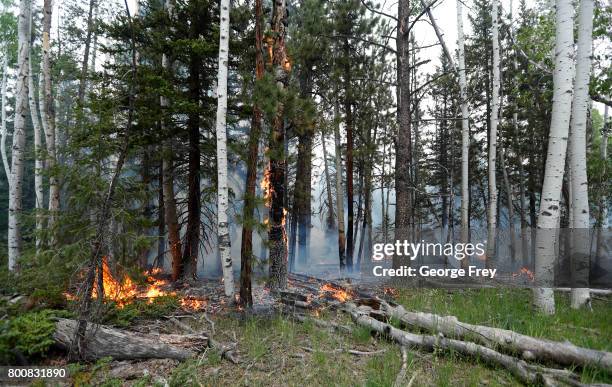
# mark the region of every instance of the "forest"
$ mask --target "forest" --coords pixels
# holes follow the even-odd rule
[[[0,0],[0,122],[0,384],[101,386],[300,385],[381,386],[520,385],[579,386],[612,384],[612,197],[610,144],[612,95],[612,6],[607,0],[23,0]]]

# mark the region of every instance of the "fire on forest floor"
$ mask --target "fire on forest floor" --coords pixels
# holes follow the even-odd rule
[[[201,311],[141,322],[132,328],[142,332],[185,333],[170,321],[177,318],[197,331],[215,332],[214,336],[217,340],[228,343],[237,343],[236,351],[241,363],[235,364],[223,360],[212,351],[207,351],[195,359],[181,363],[169,360],[113,361],[100,367],[92,366],[86,372],[94,372],[92,380],[106,380],[113,378],[122,385],[183,384],[223,385],[392,385],[401,365],[400,351],[397,346],[371,334],[368,329],[354,325],[346,314],[327,309],[310,309],[317,319],[339,325],[352,327],[352,333],[340,333],[319,327],[310,320],[299,322],[284,314],[232,313],[212,313],[207,316]],[[530,292],[519,289],[465,289],[459,290],[437,289],[399,289],[390,288],[376,290],[380,297],[386,295],[409,309],[448,315],[456,315],[465,321],[509,328],[517,331],[555,340],[569,340],[577,344],[597,348],[610,347],[612,305],[595,300],[594,312],[578,315],[569,308],[567,294],[559,294],[559,310],[552,323],[548,318],[532,314],[528,305]],[[410,351],[408,357],[408,380],[414,376],[414,385],[521,385],[507,371],[490,367],[483,363],[455,355]],[[344,297],[343,293],[335,291],[343,288],[336,282],[290,277],[289,285],[282,297],[293,297],[315,306],[319,296],[341,303],[335,296]],[[278,294],[271,294],[262,284],[253,287],[255,301],[278,306]],[[188,291],[196,296],[211,295],[214,284],[190,287]],[[585,382],[603,377],[588,371],[582,374]],[[349,297],[358,298],[359,290],[354,288],[344,289]],[[223,311],[237,311],[234,307],[224,306]],[[353,355],[350,350],[368,354],[364,356]],[[547,326],[544,331],[537,327]]]

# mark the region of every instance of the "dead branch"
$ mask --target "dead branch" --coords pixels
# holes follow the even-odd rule
[[[403,346],[430,351],[440,348],[449,351],[454,351],[467,356],[479,358],[491,364],[506,368],[521,381],[527,384],[544,384],[548,386],[561,384],[578,385],[577,376],[567,371],[556,370],[543,367],[535,368],[524,361],[498,352],[492,349],[475,343],[445,338],[444,336],[420,335],[407,332],[375,319],[362,311],[354,303],[347,303],[345,311],[350,314],[356,324],[366,327],[379,334],[390,339]]]
[[[520,354],[527,360],[549,360],[561,365],[596,366],[612,372],[612,353],[579,347],[569,342],[558,342],[536,338],[508,330],[464,323],[453,316],[441,316],[428,313],[407,311],[401,306],[392,306],[382,300],[381,309],[390,317],[396,318],[407,326],[423,329],[433,333],[439,332],[445,335],[459,339],[469,339],[490,347],[494,345],[512,353]]]

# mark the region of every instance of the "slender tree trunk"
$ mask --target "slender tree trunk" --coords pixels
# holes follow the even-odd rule
[[[514,211],[513,198],[512,187],[509,179],[505,156],[505,151],[504,147],[500,147],[500,167],[502,171],[504,186],[504,190],[506,191],[506,195],[508,212],[508,226],[510,241],[510,250],[511,258],[513,261],[517,259],[516,236],[516,232],[514,222]]]
[[[226,117],[227,111],[227,89],[228,67],[229,33],[230,15],[229,16],[230,0],[222,0],[220,4],[220,28],[219,61],[217,95],[218,101],[216,122],[217,150],[218,189],[217,206],[218,204],[217,217],[218,249],[219,248],[223,273],[225,295],[229,297],[234,295],[234,286],[233,269],[231,253],[231,244],[229,232],[227,210],[228,212],[228,181]]]
[[[573,217],[571,226],[573,236],[571,257],[574,288],[571,293],[571,308],[579,308],[587,304],[591,298],[588,288],[590,245],[589,229],[590,225],[587,175],[586,164],[586,135],[587,119],[590,99],[588,92],[591,68],[592,39],[594,0],[581,0],[579,6],[576,69],[570,135],[571,150],[569,163],[572,174],[571,185],[572,199],[571,203]]]
[[[161,160],[158,169],[158,218],[157,223],[158,229],[157,233],[158,243],[156,258],[154,263],[154,267],[163,267],[165,256],[166,240],[165,236],[166,232],[165,223],[165,203],[163,191],[164,184],[163,173],[163,160]],[[163,148],[161,146],[159,149],[163,152]]]
[[[270,226],[268,234],[269,244],[269,285],[271,289],[284,289],[287,285],[287,243],[285,229],[285,183],[286,163],[284,151],[285,136],[284,119],[284,101],[277,101],[276,112],[272,125],[272,130],[270,144],[271,153],[269,170],[272,195],[270,210]],[[290,65],[287,55],[285,43],[287,17],[285,0],[276,0],[273,4],[271,27],[273,33],[272,44],[272,68],[276,78],[276,84],[282,96],[287,85]]]
[[[115,169],[110,182],[109,187],[101,207],[96,230],[95,238],[92,242],[92,250],[85,281],[79,292],[83,295],[79,309],[79,318],[74,340],[71,347],[70,357],[74,358],[77,353],[82,359],[86,352],[87,341],[86,336],[88,321],[91,317],[92,296],[94,283],[97,275],[98,294],[103,294],[102,268],[103,264],[103,253],[105,234],[108,228],[111,207],[118,181],[128,153],[134,117],[134,101],[137,72],[134,32],[127,0],[123,0],[131,33],[131,80],[128,98],[128,111],[126,127],[121,149],[120,149]]]
[[[397,46],[397,76],[399,89],[398,96],[398,130],[396,140],[395,181],[396,200],[395,221],[395,240],[401,243],[410,239],[411,232],[410,223],[413,213],[412,197],[410,175],[410,168],[412,157],[411,140],[412,136],[411,127],[411,103],[409,57],[409,40],[407,26],[410,13],[410,0],[398,0],[398,24],[396,40]],[[393,266],[398,267],[402,265],[407,265],[411,262],[406,256],[393,255]]]
[[[55,103],[52,91],[51,68],[50,35],[53,4],[53,0],[44,0],[43,13],[42,55],[44,84],[44,108],[43,121],[47,123],[42,128],[46,127],[45,140],[48,155],[46,168],[50,171],[49,180],[49,215],[47,227],[51,232],[52,237],[50,243],[53,247],[55,243],[55,233],[54,228],[60,206],[60,189],[57,174],[54,170],[57,162],[56,133],[56,124]]]
[[[327,198],[327,206],[328,210],[327,215],[327,228],[330,230],[334,228],[335,224],[333,204],[333,199],[331,187],[331,180],[328,163],[328,153],[327,151],[325,135],[323,131],[320,132],[323,151],[324,169]]]
[[[598,207],[599,207],[597,235],[596,256],[596,261],[598,264],[604,253],[604,247],[605,247],[602,230],[606,230],[609,228],[608,213],[608,201],[609,199],[606,194],[607,179],[607,159],[608,137],[609,124],[608,121],[608,107],[606,104],[604,112],[604,122],[601,131],[600,157],[604,166],[601,175],[602,177],[601,181],[603,186],[599,195],[599,202]]]
[[[18,55],[17,59],[18,69],[15,97],[15,107],[13,141],[12,147],[10,175],[8,239],[8,271],[16,271],[18,262],[21,255],[22,241],[21,228],[23,180],[24,176],[26,136],[26,118],[28,111],[28,79],[30,75],[28,71],[30,36],[29,32],[31,5],[30,0],[21,0],[19,8],[18,29]]]
[[[200,115],[198,110],[189,114],[187,121],[187,126],[189,135],[188,168],[188,197],[187,210],[188,212],[183,259],[182,278],[192,277],[193,278],[197,277],[197,265],[200,247],[201,217],[201,213],[200,160],[201,156],[200,143]],[[199,105],[200,99],[200,83],[199,76],[202,65],[201,60],[198,53],[193,52],[190,60],[189,91],[189,98],[193,104]],[[198,27],[193,26],[194,29]]]
[[[342,151],[339,127],[339,110],[338,103],[335,101],[334,108],[334,129],[335,151],[336,186],[336,197],[338,225],[338,245],[340,269],[344,269],[346,264],[345,238],[344,217],[344,193],[342,185],[343,178],[342,175]]]
[[[572,80],[574,72],[573,53],[573,7],[570,0],[556,0],[556,20],[555,65],[553,76],[554,89],[553,94],[553,103],[544,178],[542,189],[539,214],[537,220],[535,271],[536,284],[541,286],[533,290],[535,308],[541,312],[548,314],[554,314],[555,310],[554,295],[552,288],[552,283],[554,279],[555,253],[558,242],[558,223],[560,215],[560,198],[564,172],[572,97]]]
[[[79,108],[82,109],[83,107],[84,100],[87,83],[87,78],[89,67],[89,60],[91,45],[94,24],[93,21],[93,16],[94,8],[96,8],[96,0],[90,0],[89,4],[87,24],[87,32],[85,42],[84,52],[82,60],[81,73],[79,82],[78,97]]]
[[[252,294],[252,281],[251,277],[252,269],[253,249],[252,240],[254,217],[254,211],[256,204],[256,187],[259,140],[262,128],[262,112],[258,105],[254,103],[251,127],[249,138],[249,147],[247,163],[247,173],[241,245],[240,297],[240,302],[245,305],[252,307],[253,303]],[[257,81],[262,80],[264,73],[263,46],[262,22],[263,12],[262,0],[255,0],[255,46],[256,50],[255,57],[256,64],[255,73]]]
[[[4,170],[8,187],[10,192],[11,174],[6,149],[6,139],[8,134],[6,125],[7,121],[6,112],[6,98],[8,71],[8,63],[7,52],[3,53],[2,75],[0,103],[1,112],[0,140],[0,149],[2,160]]]
[[[172,139],[170,138],[165,140],[163,144],[162,157],[163,194],[164,198],[164,216],[168,232],[168,242],[171,255],[172,265],[172,278],[174,282],[180,278],[182,269],[182,244],[180,234],[180,227],[178,222],[177,209],[174,191],[174,176]],[[169,73],[172,68],[171,62],[167,54],[162,54],[162,68],[165,73]],[[174,7],[173,0],[166,0],[165,7],[169,18],[173,19]],[[161,132],[168,136],[169,129],[167,123],[169,120],[162,116],[161,123]],[[169,106],[169,101],[166,96],[160,95],[160,105],[163,113]]]
[[[497,129],[499,117],[500,71],[500,55],[498,31],[498,0],[492,0],[492,44],[493,54],[492,67],[493,77],[490,128],[488,150],[488,212],[488,219],[486,262],[490,265],[496,254],[497,224],[497,206],[498,196],[496,180],[497,139]]]
[[[35,192],[36,242],[35,240],[36,251],[39,252],[42,244],[41,235],[43,228],[43,217],[42,210],[45,206],[44,205],[43,177],[44,163],[41,157],[42,142],[41,133],[41,122],[39,118],[35,94],[35,90],[32,73],[33,74],[31,62],[32,60],[32,54],[30,49],[30,55],[28,63],[30,76],[28,78],[28,96],[30,113],[34,134],[35,180]]]
[[[465,64],[465,43],[463,27],[462,5],[461,0],[457,0],[456,5],[457,12],[458,44],[458,66],[460,93],[461,115],[461,161],[461,239],[462,243],[469,243],[469,209],[470,205],[469,201],[470,197],[469,188],[469,152],[470,142],[467,94],[466,69]],[[462,267],[467,267],[469,263],[468,259],[462,260]]]
[[[353,236],[354,218],[353,166],[353,130],[352,93],[350,59],[350,49],[348,39],[345,39],[343,49],[345,57],[345,62],[343,67],[344,75],[344,82],[345,94],[344,98],[345,120],[347,139],[346,162],[346,181],[347,209],[347,241],[346,262],[347,268],[350,273],[353,269],[353,259],[354,243]]]

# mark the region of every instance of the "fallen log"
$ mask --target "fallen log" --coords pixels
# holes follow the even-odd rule
[[[498,352],[490,348],[471,342],[449,339],[443,336],[421,335],[407,332],[375,319],[359,309],[355,304],[347,303],[345,311],[349,313],[356,324],[366,327],[379,334],[389,338],[400,345],[429,351],[433,351],[437,348],[457,352],[466,356],[475,357],[494,365],[504,367],[525,384],[543,384],[547,386],[555,386],[561,383],[574,386],[581,386],[577,376],[569,371],[552,369],[530,365],[523,360]]]
[[[108,326],[89,323],[85,335],[85,347],[83,355],[85,360],[95,360],[106,357],[111,357],[117,360],[123,360],[157,358],[164,358],[180,360],[185,360],[195,356],[209,345],[208,336],[202,335],[151,334],[146,334],[117,329]],[[73,342],[78,324],[77,320],[58,318],[53,338],[56,344],[64,349],[69,350]]]
[[[394,306],[382,301],[381,308],[389,317],[397,319],[406,326],[422,329],[434,333],[438,332],[447,336],[459,339],[469,339],[489,347],[496,347],[505,351],[519,354],[526,360],[551,361],[561,365],[596,366],[612,372],[612,353],[608,352],[579,347],[569,342],[560,342],[537,338],[525,335],[509,330],[465,323],[460,321],[455,316],[441,316],[429,313],[407,311],[402,305]]]

